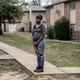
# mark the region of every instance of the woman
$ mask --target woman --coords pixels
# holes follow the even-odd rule
[[[37,69],[33,71],[35,72],[43,72],[44,70],[44,54],[45,42],[45,38],[44,40],[45,36],[45,27],[42,23],[43,16],[42,15],[38,15],[37,17],[36,15],[36,23],[33,28],[32,36],[32,40],[35,52],[37,56],[37,60],[38,64],[36,68]]]

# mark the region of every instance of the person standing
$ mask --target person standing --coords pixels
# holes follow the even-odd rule
[[[44,56],[45,42],[45,27],[42,23],[43,16],[42,15],[38,15],[37,17],[36,15],[36,23],[33,28],[32,35],[32,40],[35,52],[37,56],[37,61],[38,64],[35,71],[34,69],[34,72],[44,72],[44,60],[45,62]]]

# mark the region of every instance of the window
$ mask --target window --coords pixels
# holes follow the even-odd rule
[[[70,28],[74,31],[76,31],[76,24],[70,24]]]
[[[75,36],[76,28],[76,24],[70,24],[70,34],[71,38],[74,38]]]
[[[50,14],[53,14],[54,12],[54,7],[51,7],[50,12]]]
[[[51,13],[50,11],[51,15],[53,12],[53,8],[51,8]]]
[[[71,2],[70,5],[70,10],[74,10],[76,7],[76,3],[75,2]]]
[[[50,8],[49,9],[48,7],[47,12],[50,13]]]
[[[51,8],[47,8],[47,12],[51,14],[55,13],[54,12],[54,7],[49,7]]]

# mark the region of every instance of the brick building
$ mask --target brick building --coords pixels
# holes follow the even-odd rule
[[[48,26],[53,25],[54,25],[55,21],[62,17],[63,16],[65,16],[68,20],[69,18],[70,24],[70,28],[71,26],[72,32],[71,37],[76,39],[80,39],[80,0],[52,0],[53,3],[50,5],[46,6],[47,16],[47,20]]]

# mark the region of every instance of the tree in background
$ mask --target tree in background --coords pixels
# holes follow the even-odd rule
[[[39,6],[44,5],[45,6],[51,3],[51,0],[33,0],[29,3],[32,5],[38,5]]]
[[[24,0],[22,0],[21,3],[22,6],[26,6],[30,4]]]
[[[31,4],[33,5],[37,5],[40,6],[41,4],[41,0],[32,0]]]
[[[38,5],[41,6],[41,0],[38,0]]]
[[[21,7],[22,2],[19,0],[0,0],[0,35],[3,35],[2,28],[2,23],[5,23],[5,21],[9,23],[15,23],[16,21],[20,21],[20,20],[24,14],[23,10],[22,9],[22,5]]]

